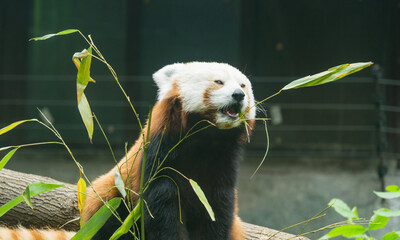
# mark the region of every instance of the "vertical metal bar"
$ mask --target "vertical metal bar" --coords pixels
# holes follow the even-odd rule
[[[382,108],[383,103],[385,99],[384,91],[382,89],[379,83],[381,76],[382,71],[380,66],[377,64],[373,66],[372,73],[374,78],[374,82],[376,91],[376,102],[375,100],[376,108],[376,113],[377,117],[376,128],[377,140],[376,142],[377,146],[376,152],[377,150],[377,157],[379,160],[377,170],[378,175],[381,185],[382,192],[385,188],[385,176],[388,170],[385,164],[385,160],[383,154],[386,148],[386,144],[385,137],[383,130],[386,121],[385,118],[385,114]]]

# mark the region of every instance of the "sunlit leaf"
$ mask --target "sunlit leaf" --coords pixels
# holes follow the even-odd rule
[[[30,41],[34,40],[35,41],[41,40],[45,40],[55,36],[65,35],[74,33],[80,31],[77,29],[70,29],[62,31],[61,31],[57,33],[53,34],[48,34],[41,37],[38,37],[30,39]]]
[[[350,237],[362,234],[366,232],[366,228],[360,225],[345,225],[343,226],[337,227],[331,230],[328,234],[328,236],[333,237],[339,236]]]
[[[91,55],[91,51],[90,53],[87,49],[85,49],[80,52],[78,52],[74,53],[73,57],[74,59],[76,58],[80,58],[78,59],[83,58],[85,58]]]
[[[344,64],[329,69],[329,70],[313,75],[304,77],[300,79],[293,81],[285,86],[280,90],[286,90],[307,87],[315,86],[328,83],[334,81],[338,80],[346,76],[361,70],[372,65],[372,62],[362,62],[360,63]]]
[[[77,97],[78,105],[81,100],[81,97],[89,81],[90,75],[91,59],[92,59],[91,55],[92,51],[90,47],[87,51],[86,49],[87,54],[81,61],[80,66],[78,70],[77,77]]]
[[[385,199],[389,199],[400,198],[400,192],[380,192],[374,191],[375,194],[379,197]]]
[[[7,163],[18,149],[19,148],[16,148],[12,150],[5,155],[0,162],[0,170],[2,170]]]
[[[352,213],[354,214],[354,218],[357,219],[359,219],[358,212],[358,210],[356,206],[354,208],[353,206]]]
[[[90,141],[92,141],[94,124],[93,123],[93,119],[91,109],[86,97],[84,93],[83,92],[81,99],[81,100],[78,104],[78,108],[82,119],[87,130]]]
[[[27,120],[23,120],[15,122],[1,129],[0,130],[0,135],[1,135],[13,129],[19,125],[26,122],[37,121],[39,120],[35,119],[29,119]]]
[[[90,219],[74,236],[71,240],[90,240],[96,233],[106,222],[110,217],[112,213],[108,207],[104,205],[93,215]],[[114,198],[109,201],[108,202],[108,206],[115,211],[119,206],[121,202],[121,198]]]
[[[121,194],[124,199],[126,196],[125,186],[124,182],[117,169],[115,171],[114,177],[115,185]]]
[[[77,184],[78,198],[78,208],[80,213],[82,213],[82,211],[86,198],[86,183],[82,177],[81,177],[78,182]]]
[[[399,186],[395,185],[390,185],[386,187],[386,190],[390,192],[400,192],[400,190]]]
[[[374,214],[379,215],[385,217],[396,217],[400,216],[400,210],[391,210],[386,208],[382,208],[377,210],[376,211],[375,209]]]
[[[79,58],[74,58],[73,56],[72,60],[77,69],[79,70],[81,62]],[[91,77],[89,77],[89,82],[91,82],[95,83],[96,81]]]
[[[368,230],[374,230],[384,228],[388,222],[390,218],[374,214],[371,218],[370,220],[370,224],[369,225]]]
[[[8,211],[20,203],[25,200],[32,208],[32,205],[30,201],[30,197],[44,193],[55,189],[60,187],[64,187],[66,185],[58,184],[52,184],[40,182],[36,183],[33,183],[28,185],[26,188],[25,192],[21,195],[12,200],[0,207],[0,217],[6,213]]]
[[[24,201],[24,199],[22,195],[19,196],[8,202],[0,207],[0,217],[2,216],[11,209],[16,206],[23,201]]]
[[[392,232],[385,234],[381,240],[395,240],[400,238],[400,237],[399,233],[395,232]]]
[[[118,228],[110,238],[110,240],[118,239],[121,236],[127,233],[129,230],[141,216],[141,208],[140,204],[137,204],[135,208],[133,210],[124,221],[122,225]]]
[[[329,203],[328,205],[332,205],[333,209],[338,213],[344,217],[350,219],[358,218],[357,217],[357,216],[350,208],[345,202],[340,199],[332,199]]]
[[[22,195],[22,196],[24,200],[33,211],[33,206],[31,202],[31,198],[29,186],[28,186],[25,191]]]
[[[190,179],[189,180],[189,181],[194,191],[203,205],[204,205],[208,213],[212,220],[213,221],[215,221],[215,216],[211,206],[210,205],[204,193],[198,184],[194,180]]]

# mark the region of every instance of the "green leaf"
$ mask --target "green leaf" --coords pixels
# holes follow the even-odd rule
[[[2,216],[11,209],[16,206],[23,201],[24,201],[23,196],[21,195],[3,205],[0,208],[0,217]]]
[[[31,198],[30,193],[29,186],[28,186],[25,191],[22,195],[22,196],[24,200],[29,206],[33,211],[33,206],[31,202]]]
[[[116,169],[115,172],[114,177],[115,185],[121,194],[123,198],[125,198],[127,194],[126,194],[124,181],[122,179],[118,171],[118,169]]]
[[[352,213],[354,214],[355,218],[355,219],[359,219],[357,208],[356,205],[354,208],[353,206]]]
[[[362,234],[367,231],[366,230],[363,226],[359,225],[345,225],[332,229],[328,234],[328,236],[333,237],[341,236],[341,235],[345,237],[350,237]]]
[[[194,191],[198,197],[199,199],[205,207],[213,222],[214,220],[215,222],[215,216],[213,211],[212,208],[208,202],[208,201],[204,193],[198,184],[194,180],[190,179],[189,180],[189,181]]]
[[[87,54],[77,66],[78,67],[77,80],[77,96],[78,108],[83,121],[89,136],[90,141],[92,141],[93,133],[93,121],[91,109],[86,97],[84,91],[90,79],[91,55],[92,51],[90,47],[87,51]]]
[[[400,235],[398,233],[394,232],[390,232],[390,233],[385,234],[381,240],[395,240],[400,238]]]
[[[38,183],[33,183],[28,185],[26,189],[26,191],[28,191],[30,192],[30,196],[33,196],[41,194],[55,189],[61,187],[65,187],[65,185],[61,184],[46,183],[40,182],[36,182]]]
[[[0,170],[4,169],[3,168],[11,158],[18,149],[19,148],[16,148],[12,150],[5,155],[0,162]]]
[[[121,236],[127,233],[129,230],[141,216],[141,208],[140,204],[137,204],[133,211],[132,211],[124,221],[122,225],[118,228],[110,238],[110,240],[118,239]]]
[[[315,86],[328,83],[334,81],[338,80],[346,76],[361,70],[372,65],[372,62],[363,62],[359,63],[345,64],[334,67],[326,71],[299,79],[292,82],[283,87],[281,90],[286,90],[307,87]]]
[[[390,185],[386,187],[386,190],[390,192],[400,192],[400,190],[399,186],[395,185]]]
[[[84,93],[83,92],[81,99],[81,100],[78,104],[78,108],[82,119],[87,130],[90,141],[92,141],[94,125],[93,122],[92,114],[90,106]]]
[[[379,197],[385,199],[389,199],[400,198],[400,192],[380,192],[374,191],[375,194]]]
[[[31,202],[30,201],[30,197],[33,196],[38,195],[45,192],[53,190],[60,187],[64,187],[66,185],[58,184],[52,184],[39,182],[37,183],[33,183],[28,185],[26,188],[25,192],[21,195],[0,207],[0,217],[6,213],[8,211],[23,201],[27,201],[28,205],[32,206]]]
[[[81,62],[79,58],[73,58],[75,57],[75,53],[72,59],[72,60],[77,69],[78,70],[79,70]],[[93,82],[94,83],[96,82],[93,78],[89,77],[89,82]],[[77,52],[76,54],[78,54]]]
[[[348,219],[352,219],[357,218],[357,216],[350,208],[345,202],[340,199],[332,199],[329,203],[328,205],[332,205],[333,209],[339,214],[344,217]]]
[[[83,57],[79,57],[82,58],[79,69],[78,68],[77,79],[77,95],[78,105],[81,100],[82,95],[85,89],[86,88],[90,78],[90,73],[91,61],[92,57],[91,55],[92,51],[90,46],[88,50],[84,49],[80,54],[85,56]]]
[[[65,30],[54,34],[48,34],[41,37],[38,37],[30,39],[30,41],[34,40],[35,41],[41,40],[45,40],[55,36],[65,35],[74,33],[80,31],[77,29],[67,29],[69,30]]]
[[[0,130],[0,135],[1,135],[13,129],[19,125],[26,122],[37,121],[39,120],[35,119],[29,119],[27,120],[23,120],[15,122],[1,129]]]
[[[374,230],[384,228],[388,222],[390,218],[382,216],[375,214],[371,217],[370,222],[368,229],[369,230]]]
[[[112,213],[109,208],[105,205],[104,204],[90,219],[74,236],[71,240],[90,240],[96,233],[105,223],[112,214]],[[114,198],[107,202],[109,207],[115,211],[119,206],[121,202],[121,198]]]
[[[66,185],[60,184],[53,184],[49,183],[37,182],[38,183],[33,183],[28,185],[26,188],[26,189],[22,196],[27,204],[33,209],[33,207],[31,201],[31,196],[33,196],[47,192],[55,189],[60,187],[64,187]]]
[[[391,210],[386,208],[382,208],[377,210],[376,211],[375,209],[374,214],[379,215],[385,217],[396,217],[400,216],[400,210]]]
[[[85,58],[91,55],[91,50],[90,52],[86,49],[84,49],[80,52],[78,52],[74,53],[73,58],[73,59],[75,58],[82,59],[80,58]],[[91,49],[91,48],[92,47],[88,48]]]

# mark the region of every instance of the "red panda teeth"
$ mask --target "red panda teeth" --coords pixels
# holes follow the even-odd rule
[[[226,107],[224,111],[224,115],[225,114],[232,118],[238,118],[239,116],[239,114],[235,107],[236,106],[231,105],[231,106]]]

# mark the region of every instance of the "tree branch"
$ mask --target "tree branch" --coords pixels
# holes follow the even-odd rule
[[[62,228],[66,230],[75,231],[79,230],[79,212],[77,208],[77,193],[72,189],[76,189],[76,185],[61,183],[68,186],[68,188],[59,188],[43,194],[32,197],[33,211],[26,203],[21,203],[12,209],[0,218],[0,225],[13,226],[22,225],[20,226],[35,228]],[[53,179],[36,175],[22,173],[6,169],[0,170],[0,206],[6,203],[20,195],[24,192],[27,185],[35,182],[60,183],[60,182]],[[290,234],[279,232],[275,230],[251,224],[244,223],[244,228],[246,232],[246,240],[252,240],[259,239],[266,240],[275,235],[271,240],[281,240],[295,237]],[[309,238],[301,237],[294,239],[301,240],[306,240]]]

